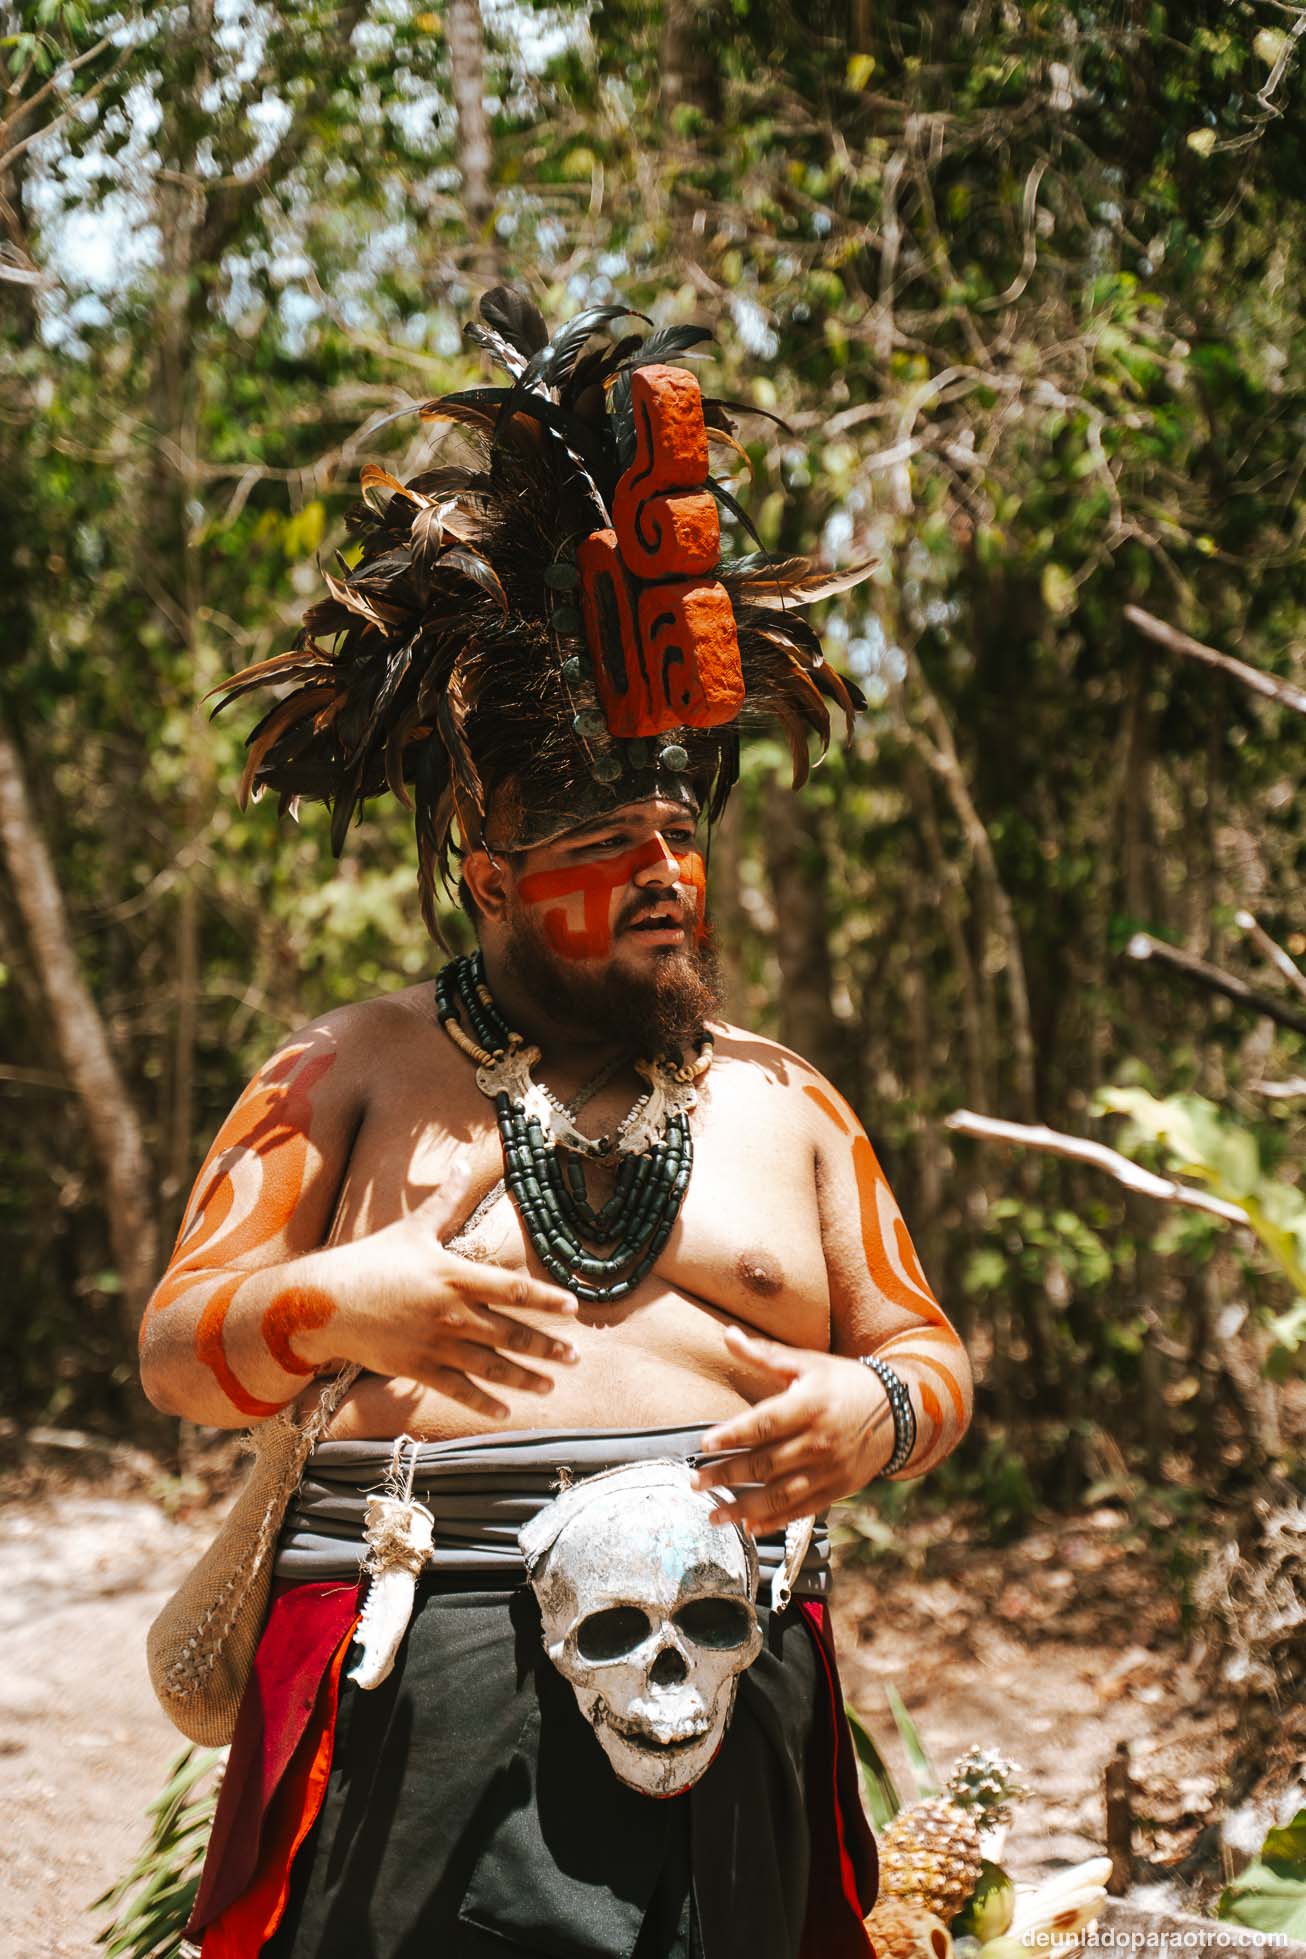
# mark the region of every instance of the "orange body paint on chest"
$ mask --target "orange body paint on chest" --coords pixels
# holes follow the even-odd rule
[[[564,959],[587,960],[603,958],[611,951],[616,893],[640,870],[664,860],[664,848],[657,838],[651,838],[614,858],[526,874],[517,888],[522,902],[540,910],[543,932],[551,948]],[[692,888],[695,895],[695,942],[705,934],[705,871],[701,855],[696,851],[677,858],[679,882]]]

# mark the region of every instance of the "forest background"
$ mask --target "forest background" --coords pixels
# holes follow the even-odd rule
[[[279,825],[271,805],[236,807],[248,716],[206,721],[202,696],[236,668],[286,648],[336,549],[364,462],[412,475],[438,440],[403,407],[487,377],[459,330],[488,284],[523,281],[552,320],[618,296],[656,320],[714,327],[704,384],[785,423],[741,414],[728,479],[767,547],[880,564],[871,583],[823,608],[825,644],[870,697],[856,740],[788,796],[789,755],[760,743],[712,848],[711,899],[734,1015],[809,1054],[864,1116],[934,1288],[971,1347],[979,1380],[973,1432],[928,1488],[893,1488],[863,1525],[872,1548],[924,1508],[963,1509],[999,1540],[1049,1509],[1109,1501],[1161,1552],[1180,1590],[1214,1541],[1282,1501],[1303,1460],[1306,1302],[1303,719],[1306,655],[1302,475],[1306,444],[1306,11],[1283,0],[769,4],[767,0],[257,4],[250,0],[8,0],[0,6],[0,1402],[10,1439],[51,1426],[178,1445],[135,1388],[134,1332],[208,1139],[251,1071],[289,1031],[330,1006],[431,973],[405,812],[372,804],[335,863],[321,811]]]

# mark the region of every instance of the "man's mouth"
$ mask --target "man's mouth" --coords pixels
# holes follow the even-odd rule
[[[682,908],[670,903],[640,913],[626,923],[620,930],[638,933],[653,942],[674,943],[684,939],[685,933],[685,916]]]

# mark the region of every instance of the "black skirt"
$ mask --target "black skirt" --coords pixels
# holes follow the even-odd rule
[[[368,1692],[343,1679],[328,1784],[320,1815],[295,1860],[285,1918],[264,1949],[265,1959],[738,1959],[798,1959],[808,1889],[810,1846],[805,1804],[805,1759],[821,1711],[819,1659],[801,1613],[759,1611],[765,1647],[742,1677],[730,1726],[715,1760],[691,1791],[665,1800],[644,1796],[618,1780],[567,1683],[543,1652],[537,1601],[527,1585],[468,1590],[445,1577],[420,1584],[409,1629],[389,1679]]]

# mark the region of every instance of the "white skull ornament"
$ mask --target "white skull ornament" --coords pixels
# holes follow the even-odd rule
[[[643,1793],[660,1797],[676,1794],[699,1780],[717,1752],[733,1709],[739,1676],[761,1651],[762,1636],[753,1603],[759,1564],[753,1540],[738,1525],[709,1522],[718,1497],[692,1488],[692,1470],[684,1461],[653,1460],[597,1474],[566,1489],[522,1528],[518,1542],[542,1613],[544,1650],[574,1691],[619,1779]]]

